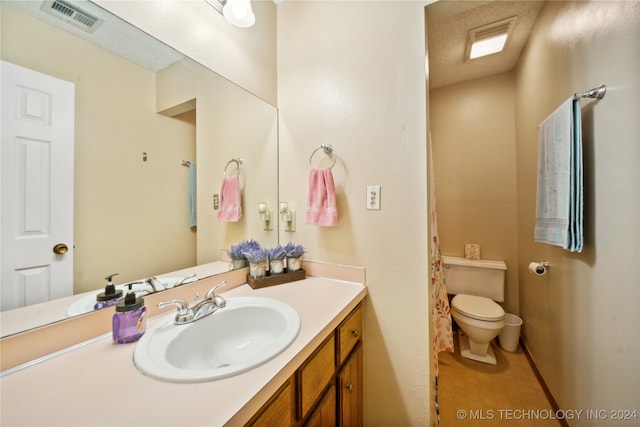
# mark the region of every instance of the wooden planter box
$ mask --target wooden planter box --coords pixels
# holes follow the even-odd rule
[[[273,286],[290,282],[294,281],[303,280],[306,278],[306,271],[301,269],[296,271],[277,274],[272,275],[268,275],[262,278],[254,278],[249,275],[247,277],[248,282],[250,286],[254,289],[256,289]]]

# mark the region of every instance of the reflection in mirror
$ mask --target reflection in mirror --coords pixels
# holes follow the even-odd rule
[[[72,242],[67,253],[55,257],[71,257],[73,264],[73,295],[65,298],[65,303],[93,296],[105,288],[107,275],[119,273],[114,282],[119,285],[153,276],[167,276],[170,280],[182,278],[197,270],[200,278],[226,270],[228,264],[219,261],[222,250],[245,238],[254,238],[267,246],[277,244],[277,230],[265,230],[258,214],[258,203],[277,204],[277,109],[86,0],[71,2],[103,21],[93,33],[87,33],[41,11],[42,1],[4,1],[0,4],[2,21],[1,50],[2,60],[72,83],[75,91],[74,157],[73,206],[68,214],[74,217]],[[239,222],[219,222],[212,200],[220,191],[225,165],[236,156],[244,160],[240,175],[243,215]],[[28,317],[42,317],[42,321],[5,331],[8,319],[29,308],[6,310],[2,315],[2,336],[65,318],[49,315],[48,290],[44,298],[35,300]],[[196,195],[197,207],[191,209],[190,194]],[[184,166],[191,163],[197,179],[190,180],[191,168]],[[136,64],[122,57],[127,55],[140,60]],[[6,253],[3,241],[3,269]],[[3,198],[7,184],[3,178]],[[123,52],[137,47],[132,54]],[[6,205],[3,200],[3,219]]]

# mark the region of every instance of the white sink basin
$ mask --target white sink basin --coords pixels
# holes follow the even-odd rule
[[[289,305],[273,299],[258,297],[238,297],[227,299],[226,306],[207,316],[190,324],[182,325],[173,324],[174,314],[164,323],[146,333],[139,341],[134,352],[134,363],[141,372],[158,379],[173,382],[203,382],[229,377],[248,371],[270,360],[286,349],[297,336],[300,326],[299,314]]]

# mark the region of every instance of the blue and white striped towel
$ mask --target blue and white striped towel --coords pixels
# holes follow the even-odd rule
[[[572,252],[581,252],[583,245],[583,180],[580,100],[571,97],[538,126],[538,155],[535,241],[561,247]]]

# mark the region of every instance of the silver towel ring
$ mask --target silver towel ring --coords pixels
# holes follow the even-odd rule
[[[237,165],[236,172],[236,176],[239,176],[240,170],[241,166],[242,168],[243,160],[240,158],[233,158],[226,164],[224,170],[224,174],[223,172],[224,177],[227,177],[227,170],[230,164],[234,163]]]
[[[337,154],[336,154],[334,149],[332,145],[326,144],[321,144],[320,147],[316,148],[312,153],[310,157],[309,162],[310,166],[313,166],[312,161],[314,154],[318,151],[322,149],[324,153],[328,156],[332,156],[333,157],[333,161],[329,167],[329,168],[333,168],[337,160]]]

